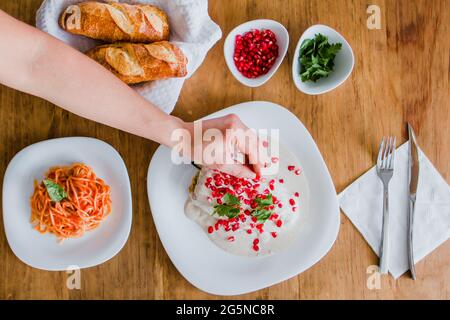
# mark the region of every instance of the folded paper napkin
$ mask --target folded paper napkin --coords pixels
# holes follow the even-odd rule
[[[170,41],[180,47],[188,58],[188,74],[186,78],[175,78],[149,82],[133,86],[136,91],[149,101],[153,103],[167,113],[172,112],[180,94],[185,79],[190,77],[202,63],[207,53],[211,48],[222,36],[221,29],[211,19],[208,14],[208,0],[126,0],[120,0],[117,2],[138,3],[145,3],[154,5],[162,9],[168,14],[171,31]],[[38,28],[65,42],[75,48],[84,52],[102,43],[85,37],[70,34],[61,29],[58,24],[58,19],[62,11],[69,5],[80,2],[80,0],[44,0],[40,8],[37,12],[36,23]]]
[[[450,187],[423,153],[419,151],[420,172],[415,212],[414,233],[414,251],[415,263],[420,260],[450,237]],[[339,202],[343,211],[361,233],[378,256],[380,251],[382,218],[382,184],[374,167],[367,172],[339,194]],[[409,191],[408,168],[408,141],[397,149],[395,157],[395,166],[394,175],[389,184],[390,241],[389,270],[393,277],[397,278],[408,270],[407,239],[408,199]]]

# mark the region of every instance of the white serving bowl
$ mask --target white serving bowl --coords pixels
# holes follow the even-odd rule
[[[299,40],[294,53],[294,57],[292,67],[292,74],[295,85],[301,91],[307,94],[312,95],[322,94],[330,91],[341,85],[350,75],[354,66],[354,54],[349,44],[342,35],[332,28],[327,26],[318,24],[310,27],[303,33]],[[329,43],[342,43],[342,47],[336,56],[334,61],[335,63],[334,70],[328,77],[319,79],[317,82],[307,81],[309,82],[302,82],[300,75],[300,65],[299,61],[300,49],[302,42],[306,39],[312,38],[319,33],[320,33],[327,37],[328,37]]]
[[[285,27],[281,24],[273,20],[263,19],[249,21],[238,26],[231,31],[225,39],[224,48],[224,54],[226,63],[231,72],[236,79],[243,84],[250,87],[257,87],[262,85],[270,79],[277,70],[285,57],[289,44],[289,35]],[[274,64],[267,74],[254,78],[248,78],[242,75],[236,67],[233,59],[235,46],[235,39],[236,35],[243,34],[253,29],[269,29],[275,33],[277,40],[277,44],[279,47],[279,55]]]

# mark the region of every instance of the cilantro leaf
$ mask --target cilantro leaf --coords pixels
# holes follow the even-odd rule
[[[67,198],[67,194],[63,188],[63,187],[48,179],[44,179],[43,182],[50,197],[53,202],[59,202]]]
[[[271,215],[274,211],[267,208],[273,205],[273,198],[272,194],[268,194],[266,198],[265,199],[257,198],[255,200],[256,204],[257,202],[257,207],[255,208],[251,214],[260,222],[264,222],[268,219],[269,219]]]
[[[217,204],[219,205],[214,206],[214,210],[213,214],[216,214],[221,217],[224,216],[228,217],[230,219],[234,218],[239,215],[240,211],[240,208],[241,204],[239,198],[238,198],[228,193],[223,196],[222,200],[222,204]]]
[[[318,79],[326,77],[334,70],[334,60],[337,54],[341,50],[342,44],[340,43],[330,44],[327,37],[319,33],[315,35],[315,39],[305,39],[300,46],[300,55],[299,59],[300,65],[300,75],[302,82],[311,81],[316,82]]]

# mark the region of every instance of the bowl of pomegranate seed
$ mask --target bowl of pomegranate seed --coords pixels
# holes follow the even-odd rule
[[[243,84],[250,87],[257,87],[262,85],[269,80],[276,71],[282,62],[286,54],[289,43],[289,35],[285,27],[281,24],[273,20],[263,19],[249,21],[240,25],[230,32],[225,40],[224,47],[224,54],[227,65],[234,77]]]

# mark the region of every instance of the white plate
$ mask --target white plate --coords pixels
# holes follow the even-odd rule
[[[340,86],[350,75],[354,66],[354,54],[349,44],[342,35],[332,28],[324,25],[313,25],[304,32],[300,38],[295,49],[292,67],[292,75],[294,83],[299,90],[310,95],[316,95],[328,92]],[[342,47],[335,58],[335,64],[333,72],[328,77],[319,79],[317,82],[302,82],[300,76],[300,68],[299,57],[301,44],[305,39],[312,38],[319,33],[327,36],[330,43],[342,43]]]
[[[196,223],[188,219],[184,213],[184,204],[188,196],[188,188],[197,169],[190,165],[175,165],[171,162],[170,151],[167,147],[159,147],[152,159],[148,174],[148,192],[153,218],[162,243],[170,258],[181,274],[192,284],[205,292],[221,295],[232,295],[241,294],[257,290],[277,283],[292,277],[309,268],[321,259],[331,248],[337,236],[340,222],[338,202],[333,182],[318,149],[309,133],[296,116],[281,106],[267,102],[247,102],[222,110],[207,117],[208,118],[221,116],[231,113],[237,114],[250,127],[256,129],[280,129],[280,139],[299,159],[309,183],[310,195],[310,210],[304,219],[304,223],[295,242],[287,249],[272,256],[256,258],[235,256],[222,250],[209,240],[207,236]]]
[[[6,236],[11,249],[20,260],[33,267],[46,270],[57,271],[65,270],[70,267],[88,268],[100,264],[114,257],[121,249],[127,241],[131,226],[132,216],[132,204],[130,184],[125,164],[116,150],[108,144],[96,139],[81,137],[73,137],[49,140],[30,145],[21,151],[12,159],[7,168],[4,179],[3,188],[3,217]],[[92,168],[99,177],[103,179],[111,188],[112,212],[97,228],[76,239],[68,239],[61,243],[57,242],[57,237],[52,234],[41,234],[32,228],[30,221],[30,198],[34,189],[34,179],[41,181],[50,167],[61,165],[69,165],[76,162],[84,163]]]
[[[255,20],[249,21],[238,26],[231,31],[226,38],[224,44],[224,53],[226,64],[233,75],[238,81],[247,86],[252,87],[257,87],[262,85],[270,79],[280,66],[287,52],[289,44],[289,35],[285,27],[281,24],[273,20],[264,19]],[[270,29],[276,36],[277,40],[277,44],[279,47],[279,55],[274,64],[267,74],[254,78],[248,78],[242,75],[236,67],[233,59],[235,46],[235,39],[236,35],[243,34],[253,29]]]

